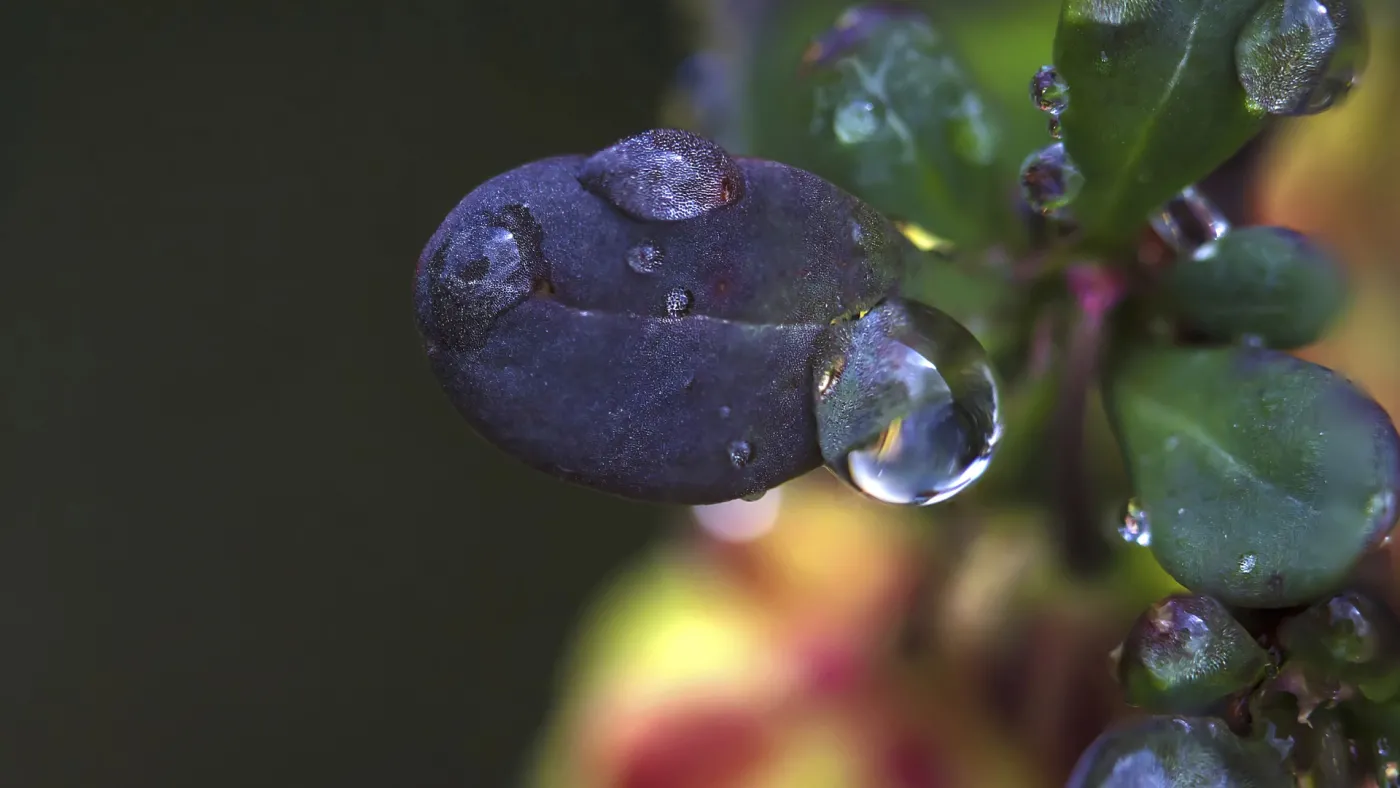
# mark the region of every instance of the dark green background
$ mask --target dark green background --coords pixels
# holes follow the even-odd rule
[[[667,4],[653,0],[528,2],[249,3],[7,3],[0,16],[0,526],[0,786],[495,786],[511,784],[552,695],[552,672],[575,614],[610,571],[652,537],[659,512],[568,487],[522,470],[471,435],[436,388],[413,333],[408,286],[417,254],[441,218],[466,191],[493,174],[539,156],[592,150],[654,123],[658,94],[681,52]]]

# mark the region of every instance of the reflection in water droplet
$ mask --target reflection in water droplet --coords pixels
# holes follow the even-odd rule
[[[1152,536],[1148,514],[1135,498],[1128,502],[1119,534],[1125,541],[1145,547],[1150,545]]]
[[[874,102],[865,98],[858,98],[846,103],[837,110],[833,122],[834,133],[843,144],[853,145],[865,142],[875,136],[880,130],[883,124],[882,113]]]
[[[1052,139],[1059,140],[1063,138],[1062,126],[1059,117],[1053,115],[1048,119],[1047,126],[1047,132]]]
[[[1257,556],[1252,553],[1246,553],[1240,557],[1238,564],[1239,572],[1243,574],[1250,574],[1255,570],[1257,563]]]
[[[845,360],[842,374],[818,379],[817,414],[819,441],[830,470],[865,494],[888,503],[923,506],[948,499],[975,482],[989,465],[1002,433],[997,382],[982,347],[964,327],[940,311],[915,302],[891,299],[858,320],[835,324],[831,330],[831,352]]]
[[[729,458],[731,463],[736,469],[745,467],[751,461],[753,452],[751,444],[746,441],[739,440],[730,443],[727,450]]]
[[[1206,259],[1216,253],[1216,247],[1214,243],[1231,230],[1231,222],[1210,198],[1193,186],[1188,186],[1162,207],[1150,220],[1153,230],[1169,247],[1178,252],[1193,249],[1196,259]]]
[[[1052,65],[1041,66],[1032,79],[1030,85],[1030,96],[1036,107],[1042,111],[1058,116],[1067,108],[1069,99],[1069,87]]]
[[[1056,142],[1030,155],[1023,163],[1020,176],[1023,198],[1029,206],[1044,215],[1054,215],[1072,202],[1082,187],[1084,179],[1077,167],[1067,156],[1062,142]]]
[[[632,270],[641,274],[648,274],[658,270],[663,260],[663,253],[660,247],[651,241],[644,241],[632,247],[627,254],[627,263]]]
[[[1332,106],[1350,90],[1364,67],[1366,58],[1366,30],[1360,1],[1354,0],[1269,0],[1260,7],[1246,25],[1236,43],[1236,68],[1252,112],[1279,115],[1305,115],[1318,113]]]
[[[674,288],[667,293],[665,306],[667,314],[671,317],[676,318],[685,316],[690,312],[693,301],[693,296],[691,292],[683,288]]]

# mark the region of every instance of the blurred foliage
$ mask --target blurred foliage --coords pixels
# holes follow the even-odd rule
[[[930,281],[925,294],[1015,366],[1003,450],[988,476],[966,496],[930,511],[884,507],[851,495],[824,472],[792,482],[753,502],[734,502],[682,512],[653,555],[613,582],[595,603],[560,674],[560,704],[530,761],[529,784],[541,788],[617,788],[831,786],[1063,786],[1080,754],[1112,721],[1138,719],[1115,682],[1111,653],[1146,606],[1183,590],[1147,552],[1115,538],[1130,489],[1096,393],[1080,392],[1088,408],[1069,425],[1097,461],[1078,476],[1058,464],[1068,419],[1057,403],[1074,388],[1073,371],[1044,360],[1071,355],[1080,325],[1070,312],[1017,316],[1021,324],[997,338],[1016,307],[955,273]],[[1400,309],[1400,222],[1400,151],[1388,139],[1400,120],[1400,15],[1391,3],[1370,4],[1371,60],[1364,81],[1347,103],[1325,114],[1283,122],[1271,130],[1245,192],[1246,222],[1304,231],[1344,261],[1354,294],[1342,316],[1319,341],[1292,351],[1299,358],[1338,370],[1393,414],[1400,414]],[[1015,162],[1046,143],[1046,119],[1027,102],[1028,77],[1050,60],[1060,3],[1050,0],[1000,0],[975,4],[929,4],[930,13],[1001,123],[996,167]],[[685,26],[712,57],[795,64],[847,4],[828,0],[800,3],[684,2]],[[708,103],[673,97],[662,110],[662,122],[705,131],[731,150],[789,160],[821,154],[802,150],[804,135],[765,138],[745,120],[783,107],[745,107],[731,75]],[[1316,786],[1337,784],[1337,741],[1334,711],[1320,710],[1315,727],[1297,728],[1301,708],[1257,708],[1275,747],[1286,741],[1291,764]],[[1108,550],[1092,574],[1080,571],[1058,513],[1071,484],[1090,491],[1078,504],[1103,526],[1095,550]],[[1362,706],[1356,711],[1371,733],[1358,742],[1379,785],[1400,731],[1390,706]],[[1355,572],[1354,583],[1395,610],[1400,553],[1387,542]],[[1238,744],[1227,730],[1211,728],[1206,739],[1255,754],[1254,741]],[[1293,689],[1306,671],[1289,667],[1275,681]],[[711,60],[688,63],[686,74],[723,65]],[[759,72],[781,81],[793,75],[775,67]],[[801,97],[759,85],[754,94]]]

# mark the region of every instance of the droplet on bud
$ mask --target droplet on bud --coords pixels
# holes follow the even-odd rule
[[[588,190],[605,199],[626,215],[642,221],[678,221],[695,218],[708,212],[732,204],[743,196],[744,176],[737,163],[714,142],[685,131],[670,129],[655,129],[623,140],[593,155],[582,164],[577,174],[578,181]]]
[[[1128,502],[1121,526],[1118,531],[1123,540],[1144,547],[1150,546],[1152,537],[1149,517],[1147,512],[1135,498]]]
[[[1069,159],[1062,142],[1056,142],[1030,155],[1023,163],[1020,176],[1024,201],[1032,208],[1045,216],[1055,215],[1072,202],[1082,188],[1084,179],[1077,166]]]
[[[693,294],[688,290],[679,287],[671,289],[667,294],[665,308],[668,315],[674,318],[683,317],[689,313],[693,304]]]
[[[1047,125],[1047,132],[1052,139],[1059,140],[1063,138],[1062,126],[1060,118],[1056,115],[1052,115],[1048,120]]]
[[[663,253],[660,247],[651,241],[644,241],[630,248],[627,254],[627,263],[632,270],[641,274],[648,274],[657,270],[661,265],[663,258]]]
[[[1067,108],[1069,100],[1069,89],[1067,83],[1062,79],[1053,65],[1041,66],[1032,79],[1030,85],[1030,95],[1033,102],[1039,110],[1058,116]]]
[[[1366,30],[1360,2],[1353,0],[1269,0],[1249,19],[1236,44],[1236,67],[1251,111],[1279,115],[1306,115],[1318,113],[1332,106],[1350,90],[1366,63]]]
[[[840,370],[840,374],[819,374],[815,383],[818,435],[823,455],[833,473],[870,497],[892,504],[927,505],[948,499],[975,482],[987,469],[1002,433],[998,386],[984,351],[972,334],[946,314],[917,302],[892,299],[858,319],[837,323],[827,333],[827,358],[821,359],[817,369]]]

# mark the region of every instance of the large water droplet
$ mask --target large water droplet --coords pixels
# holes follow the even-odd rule
[[[874,101],[866,97],[858,97],[837,108],[833,121],[833,131],[840,142],[847,145],[854,145],[866,142],[875,136],[884,124],[883,109]]]
[[[1118,530],[1119,534],[1125,541],[1145,547],[1150,546],[1152,537],[1150,520],[1147,512],[1135,498],[1128,502],[1122,523]]]
[[[692,218],[733,203],[743,196],[745,180],[739,165],[721,148],[711,141],[685,131],[670,129],[655,129],[623,140],[595,154],[581,165],[576,177],[582,185],[633,218],[646,221],[678,221]]]
[[[745,467],[752,460],[753,452],[752,445],[746,441],[738,440],[730,443],[727,450],[729,458],[731,463],[736,469]]]
[[[1067,155],[1062,142],[1056,142],[1030,155],[1023,163],[1020,176],[1024,201],[1032,208],[1046,216],[1056,214],[1073,201],[1082,187],[1084,179],[1078,168]]]
[[[647,274],[655,272],[661,265],[664,255],[662,249],[652,241],[643,241],[630,248],[627,253],[627,264],[634,271],[641,274]]]
[[[1047,65],[1041,67],[1033,77],[1030,84],[1030,96],[1036,107],[1042,111],[1057,116],[1067,108],[1069,99],[1069,89],[1067,84],[1059,75],[1054,66]]]
[[[693,304],[693,294],[688,290],[678,287],[672,289],[667,293],[665,305],[666,311],[669,316],[675,318],[683,317],[689,313]]]
[[[1349,91],[1364,67],[1366,58],[1366,31],[1360,3],[1353,0],[1269,0],[1260,7],[1246,25],[1236,43],[1236,68],[1251,111],[1280,115],[1308,115],[1323,111],[1333,105]]]
[[[819,441],[829,469],[866,495],[885,502],[906,505],[926,505],[946,500],[975,482],[987,469],[1002,434],[997,383],[984,351],[972,334],[946,314],[918,303],[893,298],[857,320],[835,324],[825,338],[828,343],[815,384]]]

